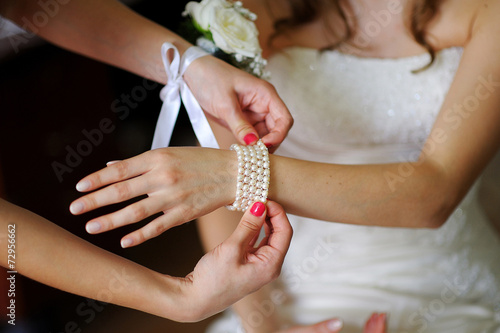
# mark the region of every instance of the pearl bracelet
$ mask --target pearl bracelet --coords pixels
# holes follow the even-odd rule
[[[246,211],[256,200],[266,204],[267,200],[270,178],[270,165],[268,149],[260,139],[254,146],[246,146],[234,144],[230,147],[231,150],[236,151],[238,160],[238,170],[236,196],[234,203],[225,207],[231,211]]]

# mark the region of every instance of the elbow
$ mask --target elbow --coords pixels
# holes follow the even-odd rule
[[[417,228],[422,228],[437,229],[443,226],[449,218],[456,208],[460,200],[460,197],[457,192],[453,187],[442,184],[429,187],[429,190],[426,195],[420,198],[420,204],[416,206],[416,210],[415,215],[416,219],[415,223]]]
[[[432,205],[424,216],[424,217],[420,219],[419,224],[421,228],[437,229],[443,226],[449,218],[454,211],[455,205],[449,203],[444,200],[439,201],[441,202],[436,202]]]
[[[408,203],[411,205],[409,211],[413,213],[414,218],[412,222],[413,227],[418,228],[438,229],[444,225],[459,204],[463,196],[463,191],[456,185],[460,183],[452,180],[444,169],[433,166],[427,169],[420,175],[422,176],[417,183],[413,183],[411,189],[406,193],[411,193]]]

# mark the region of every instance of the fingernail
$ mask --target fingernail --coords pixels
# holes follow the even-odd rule
[[[84,207],[84,205],[80,202],[75,202],[70,205],[70,212],[73,214],[78,214],[83,211]]]
[[[118,160],[113,160],[115,161],[110,161],[106,163],[106,166],[110,166],[119,162],[121,161]]]
[[[96,222],[89,222],[88,224],[87,222],[86,229],[89,234],[95,233],[101,230],[101,226],[100,223]]]
[[[122,248],[126,248],[131,246],[133,242],[131,239],[123,239],[121,242],[121,244]]]
[[[249,145],[256,142],[258,139],[258,138],[255,134],[251,133],[249,134],[247,134],[244,138],[245,143],[248,145]]]
[[[250,211],[252,215],[256,216],[257,217],[261,217],[265,211],[265,205],[261,202],[255,202],[252,206]]]
[[[265,145],[268,149],[272,147],[274,145],[267,143]]]
[[[332,319],[334,320],[328,321],[326,326],[329,331],[335,332],[339,330],[343,327],[343,324],[341,320],[337,319]]]
[[[84,191],[88,190],[90,187],[90,182],[88,181],[80,181],[76,186],[77,191],[81,192]]]

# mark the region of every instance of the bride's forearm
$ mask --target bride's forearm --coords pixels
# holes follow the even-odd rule
[[[271,177],[268,199],[279,202],[287,212],[301,216],[327,221],[366,225],[401,227],[438,227],[444,223],[459,201],[466,185],[450,181],[446,172],[430,157],[414,163],[407,162],[388,164],[356,165],[344,165],[320,163],[274,155],[270,155]],[[228,148],[234,141],[227,130],[215,124],[211,124],[221,147]],[[464,177],[470,183],[474,177],[469,175]],[[235,156],[224,156],[234,160]]]
[[[116,0],[72,0],[60,5],[56,0],[50,16],[42,10],[38,0],[2,0],[0,7],[2,14],[24,28],[33,32],[54,44],[83,55],[99,60],[162,83],[167,83],[160,54],[161,45],[165,42],[170,42],[177,46],[181,53],[190,46],[188,42],[170,31],[134,12]],[[38,24],[33,18],[41,13],[48,17],[44,24]]]
[[[429,163],[401,163],[370,165],[340,165],[319,163],[276,156],[271,156],[271,184],[269,192],[269,198],[283,205],[287,212],[298,215],[328,221],[355,224],[402,227],[438,227],[443,224],[458,202],[460,193],[447,184],[441,169]]]
[[[131,308],[168,318],[182,320],[178,311],[181,298],[179,294],[179,281],[174,278],[162,275],[130,261],[101,249],[77,237],[39,216],[0,199],[0,264],[37,281],[62,290],[82,296]],[[8,262],[8,244],[14,251],[15,257],[9,257],[14,261]],[[7,264],[14,264],[10,268]]]

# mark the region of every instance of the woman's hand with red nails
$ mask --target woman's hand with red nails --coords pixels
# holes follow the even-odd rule
[[[86,228],[89,233],[99,233],[137,222],[159,213],[164,213],[140,229],[133,232],[122,239],[122,247],[128,247],[137,245],[162,233],[170,228],[195,219],[225,205],[231,204],[234,200],[236,191],[237,159],[235,152],[225,150],[198,148],[166,148],[150,151],[126,160],[114,162],[105,168],[82,179],[77,185],[77,189],[82,192],[95,191],[74,201],[69,208],[73,214],[82,214],[105,206],[122,202],[145,195],[146,197],[110,214],[95,218],[88,222]]]
[[[186,304],[181,304],[182,307],[193,311],[186,311],[186,316],[193,316],[193,312],[196,320],[200,320],[223,310],[245,296],[259,289],[279,276],[285,255],[288,249],[293,232],[283,208],[277,203],[269,201],[266,208],[262,203],[255,203],[246,211],[232,235],[226,240],[207,254],[199,261],[194,270],[181,282],[181,288]],[[265,225],[266,236],[256,245],[260,230]],[[192,318],[184,318],[188,321]]]
[[[285,138],[293,123],[293,119],[285,105],[272,85],[245,72],[227,64],[216,58],[207,56],[196,60],[187,68],[184,78],[200,105],[210,118],[229,129],[233,134],[240,144],[252,144],[260,137],[266,145],[272,146],[273,152]]]

